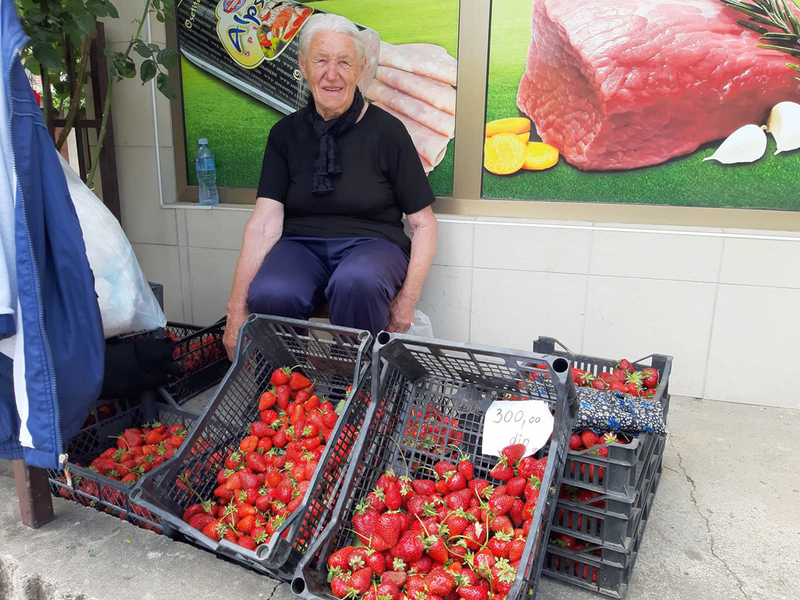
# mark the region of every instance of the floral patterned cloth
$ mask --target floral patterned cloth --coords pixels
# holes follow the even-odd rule
[[[602,390],[581,387],[576,390],[579,404],[576,429],[591,429],[602,432],[619,432],[628,433],[649,432],[662,433],[666,432],[662,406],[659,400],[639,398],[618,391]]]

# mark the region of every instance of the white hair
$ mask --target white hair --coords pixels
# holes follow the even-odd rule
[[[354,23],[345,17],[328,13],[316,13],[307,19],[299,34],[299,51],[305,56],[307,56],[307,51],[313,37],[317,32],[326,31],[349,35],[353,40],[357,50],[359,63],[364,59],[366,52],[365,45],[360,32]]]

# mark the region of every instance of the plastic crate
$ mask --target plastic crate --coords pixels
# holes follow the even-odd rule
[[[638,492],[633,498],[623,500],[599,497],[585,503],[573,502],[559,498],[551,529],[551,535],[560,533],[572,536],[587,544],[588,552],[601,547],[605,557],[611,561],[621,562],[620,554],[627,554],[632,548],[639,521],[642,515],[648,496],[653,489],[654,476],[663,458],[665,438],[660,436],[646,458],[646,464],[642,470],[642,479],[637,486]],[[605,506],[597,507],[598,502],[604,502]]]
[[[579,488],[591,490],[609,496],[626,500],[634,497],[637,492],[637,484],[641,474],[639,470],[644,463],[644,459],[655,444],[659,435],[647,433],[634,438],[630,444],[608,444],[609,453],[606,458],[593,453],[589,450],[569,451],[567,463],[562,483]],[[546,353],[567,358],[573,366],[597,375],[603,372],[615,370],[616,361],[597,357],[574,354],[556,339],[548,337],[539,337],[533,344],[534,352]],[[659,384],[654,399],[661,403],[666,421],[669,407],[669,380],[672,364],[672,356],[653,354],[633,362],[634,367],[638,370],[649,367],[656,369],[659,374]],[[603,476],[599,477],[602,469]]]
[[[482,455],[482,428],[485,412],[494,400],[502,400],[509,394],[548,402],[555,413],[555,422],[548,462],[541,488],[546,490],[536,508],[520,571],[507,600],[515,600],[535,594],[549,529],[551,511],[555,506],[555,494],[563,468],[568,440],[575,418],[576,402],[568,362],[558,357],[410,337],[382,332],[378,337],[373,356],[372,404],[367,416],[368,430],[358,443],[330,523],[310,548],[298,567],[292,587],[294,593],[305,598],[334,600],[327,579],[327,560],[332,552],[352,542],[351,521],[356,502],[374,488],[380,475],[391,467],[398,473],[432,466],[441,459],[453,459],[454,449],[447,444],[456,443],[461,451],[473,457],[476,477],[487,477],[498,458]],[[408,437],[408,430],[421,430],[429,411],[441,416],[441,426],[432,439],[421,445],[416,437]]]
[[[170,376],[167,385],[162,388],[162,393],[171,398],[178,404],[182,404],[198,394],[219,383],[223,378],[231,365],[222,342],[226,323],[224,318],[213,325],[206,327],[180,323],[169,322],[165,329],[165,334],[175,340],[174,358],[181,367],[182,373],[179,377]]]
[[[79,465],[87,465],[108,448],[117,445],[113,437],[119,435],[127,428],[140,426],[148,422],[159,421],[168,426],[180,424],[188,429],[197,417],[174,404],[160,399],[154,392],[146,392],[141,395],[123,399],[97,401],[80,431],[66,443],[68,461],[64,470],[47,470],[52,494],[107,512],[140,527],[161,532],[161,522],[159,518],[141,507],[134,506],[130,498],[132,487],[102,475]]]
[[[550,545],[544,562],[543,575],[596,592],[616,598],[624,598],[627,592],[630,578],[638,554],[662,472],[662,461],[658,457],[650,491],[646,495],[640,518],[636,527],[630,551],[621,555],[621,561],[614,558],[599,557],[583,551],[578,552]]]
[[[134,492],[134,498],[191,542],[259,571],[281,579],[289,579],[319,526],[325,523],[335,499],[341,477],[356,441],[369,404],[369,376],[371,337],[369,332],[283,318],[251,314],[240,330],[237,353],[233,366],[175,457],[139,481]],[[345,402],[302,504],[290,515],[268,542],[252,552],[225,540],[215,542],[182,520],[184,509],[198,501],[179,479],[188,473],[193,488],[205,499],[212,499],[219,470],[224,467],[224,452],[239,443],[251,422],[259,418],[258,397],[270,387],[269,379],[274,370],[284,366],[297,367],[315,383],[317,395],[326,397],[335,404],[344,399],[347,387],[353,384],[353,392]]]

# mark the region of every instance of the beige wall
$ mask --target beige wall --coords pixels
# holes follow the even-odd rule
[[[608,223],[613,207],[610,213],[592,222],[438,214],[441,221],[439,248],[419,307],[431,317],[435,334],[440,338],[524,349],[539,335],[555,336],[574,351],[602,356],[637,358],[655,351],[674,355],[673,393],[739,402],[800,408],[800,395],[794,382],[800,379],[800,315],[800,234],[764,230],[764,221],[741,230],[673,225],[632,225]],[[115,87],[113,103],[123,224],[148,279],[164,284],[168,319],[208,325],[223,316],[245,223],[251,211],[245,207],[220,206],[212,209],[174,205],[177,193],[169,105],[150,86],[127,80]],[[127,41],[126,26],[135,16],[127,3],[120,3],[121,20],[108,26],[107,35],[116,48]],[[491,215],[497,204],[471,202],[468,198],[440,203],[447,211],[467,206],[469,211]],[[164,28],[153,20],[152,40],[163,43]],[[721,226],[729,213],[717,210]],[[155,155],[158,144],[161,170]]]

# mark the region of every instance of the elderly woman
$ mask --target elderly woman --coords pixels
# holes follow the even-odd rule
[[[411,139],[402,123],[378,107],[367,105],[356,85],[366,64],[364,43],[356,25],[342,17],[325,13],[310,17],[299,34],[299,68],[310,89],[308,106],[280,120],[272,129],[266,145],[256,207],[246,226],[227,310],[228,323],[223,343],[232,356],[240,326],[250,312],[306,319],[327,299],[331,321],[334,325],[377,331],[407,332],[435,251],[438,224],[431,208],[434,197]],[[406,213],[412,238],[404,233],[402,215]]]

